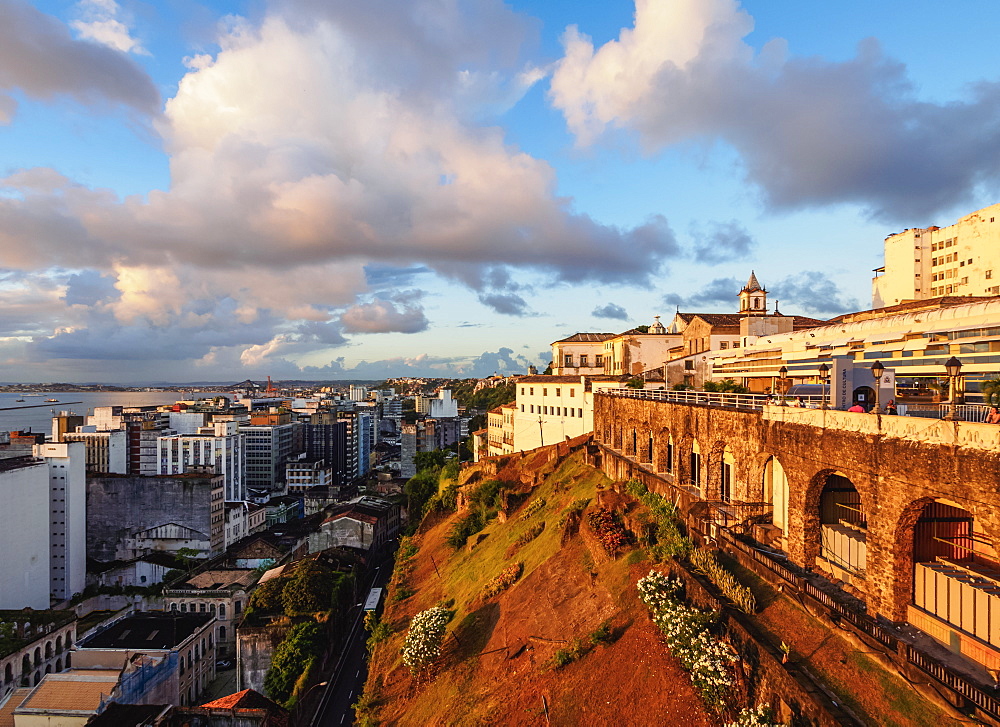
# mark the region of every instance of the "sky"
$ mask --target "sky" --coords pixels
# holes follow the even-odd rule
[[[1000,27],[1000,3],[980,2],[805,3],[788,0],[657,0],[582,2],[562,0],[254,0],[250,2],[0,0],[0,381],[144,383],[257,379],[378,379],[390,376],[483,376],[547,364],[551,342],[579,331],[619,332],[682,311],[736,312],[737,294],[752,269],[784,313],[823,318],[870,307],[871,271],[882,264],[882,239],[905,228],[947,224],[1000,198],[1000,57],[991,28]]]

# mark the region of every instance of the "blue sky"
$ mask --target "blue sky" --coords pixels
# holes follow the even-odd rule
[[[1000,176],[1000,74],[992,33],[1000,17],[997,3],[810,3],[659,0],[629,2],[374,0],[364,3],[294,0],[241,3],[0,0],[0,357],[0,381],[144,381],[379,377],[390,375],[486,375],[544,362],[550,341],[578,331],[619,331],[675,310],[733,311],[739,287],[753,268],[785,312],[824,318],[869,305],[871,270],[881,264],[882,238],[907,227],[943,224],[996,201]]]

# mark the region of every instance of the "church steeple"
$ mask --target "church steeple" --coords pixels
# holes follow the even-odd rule
[[[766,315],[767,309],[767,291],[760,284],[757,279],[753,269],[746,285],[742,289],[739,294],[740,302],[740,313],[744,315]]]

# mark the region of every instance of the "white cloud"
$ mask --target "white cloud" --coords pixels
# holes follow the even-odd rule
[[[609,129],[633,130],[651,153],[680,142],[694,140],[725,141],[740,153],[748,179],[760,187],[770,207],[791,209],[848,202],[858,204],[880,218],[909,221],[969,200],[978,189],[999,182],[1000,148],[991,142],[1000,138],[1000,83],[974,85],[967,101],[934,103],[917,100],[903,65],[884,56],[874,39],[860,43],[855,57],[842,63],[788,55],[785,41],[775,38],[757,52],[743,40],[753,28],[753,21],[735,0],[637,0],[634,27],[623,29],[618,38],[595,49],[590,39],[571,26],[564,36],[565,55],[558,63],[551,82],[551,98],[581,145],[592,144]]]
[[[120,19],[121,7],[113,0],[81,0],[75,7],[81,18],[70,23],[82,39],[100,44],[121,52],[149,55],[148,51],[134,38],[128,25]]]

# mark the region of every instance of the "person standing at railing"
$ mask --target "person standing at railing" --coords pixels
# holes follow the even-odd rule
[[[896,405],[894,399],[890,399],[885,409],[885,413],[889,415],[894,415],[898,414]]]
[[[995,407],[990,407],[990,408],[985,420],[985,423],[996,424],[1000,424],[1000,411]]]
[[[865,409],[859,402],[855,402],[854,405],[847,410],[848,412],[859,413],[865,413]]]

